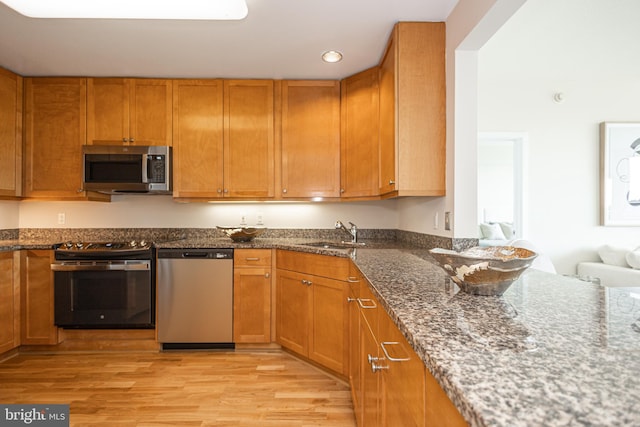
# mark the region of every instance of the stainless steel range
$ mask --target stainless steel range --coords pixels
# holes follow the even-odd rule
[[[66,328],[153,328],[155,324],[155,272],[154,249],[150,243],[143,241],[132,241],[128,242],[68,242],[54,246],[55,261],[51,265],[54,277],[55,325]]]

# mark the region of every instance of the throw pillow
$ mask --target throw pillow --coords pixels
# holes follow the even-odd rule
[[[512,223],[504,222],[500,222],[499,224],[504,235],[506,239],[512,239],[514,236],[513,224]]]
[[[627,253],[625,257],[627,263],[634,269],[640,269],[640,248],[636,248],[636,249]]]
[[[628,248],[617,247],[610,245],[604,245],[598,249],[598,253],[603,263],[616,266],[627,267],[631,266],[627,262],[626,257],[627,253],[631,250]]]
[[[507,240],[499,224],[495,223],[492,224],[484,223],[479,225],[482,231],[483,236],[487,239],[492,240]]]

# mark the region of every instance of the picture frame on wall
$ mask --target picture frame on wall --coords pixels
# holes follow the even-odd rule
[[[640,226],[640,123],[632,122],[602,122],[600,126],[600,151],[601,175],[600,179],[601,189],[601,209],[600,216],[602,226]]]

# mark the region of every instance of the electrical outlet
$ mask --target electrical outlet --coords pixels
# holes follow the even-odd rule
[[[450,219],[451,213],[449,212],[445,212],[444,225],[444,229],[447,230],[451,230],[451,217]]]
[[[439,222],[439,218],[438,213],[437,211],[434,215],[433,220],[433,227],[434,229],[438,229]]]
[[[66,223],[66,217],[65,213],[58,213],[57,218],[57,220],[58,224],[63,225]]]
[[[257,215],[257,225],[264,225],[264,221],[263,212],[258,212]]]

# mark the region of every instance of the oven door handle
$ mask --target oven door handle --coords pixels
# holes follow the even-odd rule
[[[54,271],[141,271],[150,270],[150,261],[128,261],[125,263],[101,262],[93,262],[53,263],[51,265],[51,270]]]

